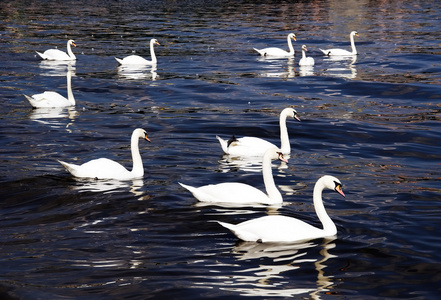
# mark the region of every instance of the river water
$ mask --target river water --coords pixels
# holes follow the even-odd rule
[[[0,81],[0,196],[0,299],[159,299],[236,298],[243,296],[271,299],[290,297],[297,299],[374,299],[379,298],[436,299],[441,291],[441,235],[441,117],[440,2],[434,1],[190,1],[7,1],[0,2]],[[178,181],[196,186],[237,180],[264,189],[259,165],[245,165],[224,157],[215,136],[258,136],[279,144],[278,116],[283,107],[295,107],[302,121],[287,120],[292,150],[288,165],[274,162],[273,175],[285,201],[282,207],[251,206],[237,208],[198,204],[191,194],[178,185]],[[337,239],[293,244],[244,243],[214,221],[236,223],[269,214],[288,215],[320,227],[312,203],[312,191],[315,181],[326,173],[340,178],[347,198],[324,191],[325,207],[338,228]],[[137,127],[147,129],[151,143],[139,141],[145,169],[144,179],[123,182],[74,179],[56,160],[79,163],[105,156],[130,167],[130,133]],[[72,72],[72,89],[77,102],[75,108],[54,110],[33,109],[23,96],[54,90],[66,96],[66,71]],[[156,37],[157,69],[128,70],[119,68],[114,58],[134,53],[149,58],[148,41]],[[76,63],[53,64],[41,62],[35,52],[57,47],[64,50],[67,39],[76,41]],[[297,35],[295,59],[261,59],[252,48],[275,46],[287,49],[286,35],[292,31]],[[333,60],[322,56],[318,48],[349,48],[349,31],[358,30],[356,59]],[[305,43],[316,64],[312,69],[299,69],[300,47]]]

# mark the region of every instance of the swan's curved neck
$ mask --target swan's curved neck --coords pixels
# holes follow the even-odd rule
[[[70,43],[68,40],[67,45],[67,53],[70,58],[74,60],[76,59],[76,57],[74,53],[72,52]]]
[[[73,94],[71,84],[72,71],[68,70],[66,77],[67,79],[67,91],[68,101],[74,106],[76,102],[74,97]]]
[[[289,54],[294,55],[295,51],[293,45],[292,46],[292,41],[289,35],[287,38],[287,41],[289,49]]]
[[[157,62],[157,60],[154,49],[154,43],[152,40],[150,43],[150,52],[153,65],[154,64],[158,63]]]
[[[306,51],[302,49],[302,59],[306,59]]]
[[[131,151],[133,163],[133,167],[131,172],[134,176],[138,177],[142,177],[144,175],[144,171],[142,159],[139,150],[139,136],[136,131],[134,131],[131,137]]]
[[[323,226],[323,231],[328,235],[334,235],[338,232],[334,223],[328,215],[325,209],[322,199],[322,192],[324,188],[324,184],[320,179],[315,185],[313,193],[313,201],[316,213]]]
[[[268,196],[273,203],[279,203],[283,202],[283,199],[281,194],[277,188],[273,177],[271,162],[272,164],[271,157],[268,155],[264,155],[262,165],[262,171],[265,188]]]
[[[284,154],[289,154],[291,151],[290,143],[289,139],[288,132],[286,124],[286,118],[287,118],[286,114],[282,113],[280,116],[279,121],[280,132],[281,148],[281,152]]]
[[[355,55],[357,54],[357,51],[355,46],[354,35],[351,34],[350,36],[350,40],[351,44],[352,54]]]

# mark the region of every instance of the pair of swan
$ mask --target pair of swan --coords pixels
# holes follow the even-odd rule
[[[105,158],[94,159],[81,165],[77,165],[60,161],[59,161],[73,176],[81,178],[109,179],[122,180],[128,180],[140,178],[144,175],[144,170],[138,144],[140,139],[144,139],[150,142],[147,133],[144,129],[138,128],[133,131],[131,138],[131,150],[133,165],[132,171],[129,171],[122,165],[112,160]]]
[[[221,146],[224,153],[233,156],[254,156],[262,157],[268,149],[276,147],[275,145],[263,139],[255,137],[244,137],[236,139],[234,136],[227,141],[223,139],[218,136],[216,136]],[[296,110],[292,108],[284,108],[280,114],[279,120],[280,132],[281,147],[280,147],[282,154],[290,154],[291,148],[287,129],[286,122],[287,117],[290,117],[300,121]]]
[[[283,156],[280,149],[275,147],[267,150],[263,157],[262,166],[262,170],[264,185],[266,190],[266,194],[258,189],[252,186],[246,184],[234,182],[229,182],[216,184],[212,184],[199,187],[194,187],[180,183],[180,185],[192,193],[195,198],[202,202],[213,203],[231,203],[236,204],[259,203],[272,205],[282,203],[283,201],[282,195],[276,187],[272,173],[271,161],[277,159],[286,162],[288,162]]]
[[[57,49],[51,49],[47,50],[43,53],[36,51],[36,52],[41,58],[45,60],[62,61],[69,61],[76,60],[76,56],[71,49],[71,44],[76,48],[75,40],[68,40],[67,45],[67,53]],[[115,58],[120,64],[125,65],[157,65],[157,59],[154,50],[154,45],[160,45],[156,39],[150,39],[150,52],[152,60],[149,61],[139,56],[135,55],[131,55],[123,59]]]
[[[76,102],[72,91],[71,82],[72,72],[69,68],[66,75],[67,85],[67,99],[63,96],[56,92],[50,91],[43,92],[45,93],[35,94],[31,96],[24,95],[31,105],[32,107],[37,108],[48,108],[65,107],[74,106]]]
[[[252,48],[256,51],[262,56],[281,57],[281,58],[286,57],[290,57],[294,56],[295,52],[292,43],[291,39],[295,40],[295,34],[291,33],[287,36],[287,41],[289,49],[289,52],[279,48],[272,47],[261,49]],[[335,56],[356,55],[358,54],[356,49],[354,40],[354,36],[358,36],[357,31],[352,31],[350,34],[351,51],[346,50],[337,48],[327,49],[320,49],[324,55],[331,56]],[[302,45],[302,64],[299,63],[300,66],[304,66],[308,65],[309,66],[314,65],[313,58],[305,58],[306,56],[304,51],[307,51],[305,45]]]

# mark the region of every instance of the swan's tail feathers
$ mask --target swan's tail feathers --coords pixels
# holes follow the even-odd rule
[[[33,107],[37,107],[36,106],[34,102],[34,99],[31,97],[24,94],[23,95]]]
[[[192,193],[194,192],[196,188],[188,185],[186,185],[182,183],[178,182],[179,184],[180,185],[184,188],[191,192]]]
[[[57,160],[68,172],[75,176],[75,166],[77,165],[67,163],[59,160]]]
[[[261,50],[254,48],[252,48],[262,56],[265,56],[265,53]]]
[[[238,226],[233,224],[217,221],[220,225],[228,229],[235,235],[240,239],[244,241],[258,242],[262,242],[261,241],[258,236],[250,232],[247,232],[236,227]]]
[[[120,64],[123,64],[123,60],[115,57],[116,61]]]
[[[328,50],[324,50],[319,48],[320,51],[325,55],[329,56],[331,52]]]
[[[228,141],[227,141],[216,135],[216,137],[218,140],[224,153],[227,154],[228,154]]]
[[[37,51],[35,51],[41,58],[45,60],[49,58],[44,54]]]

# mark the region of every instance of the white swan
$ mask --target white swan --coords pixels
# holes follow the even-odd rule
[[[295,52],[294,48],[293,47],[291,39],[296,40],[294,32],[287,35],[287,41],[289,49],[289,52],[286,51],[282,49],[274,47],[265,48],[260,50],[255,48],[252,48],[256,51],[262,56],[281,57],[290,57],[294,56]]]
[[[54,60],[67,61],[76,60],[76,56],[74,54],[71,49],[72,44],[75,48],[76,46],[74,40],[68,40],[67,45],[67,54],[64,52],[60,50],[56,49],[50,49],[46,50],[43,54],[37,51],[36,52],[42,59],[47,60]]]
[[[76,102],[72,91],[71,83],[72,71],[68,70],[66,75],[67,83],[67,99],[63,96],[56,92],[50,91],[46,91],[40,94],[35,94],[31,96],[24,95],[32,106],[35,108],[44,108],[65,107],[74,106]]]
[[[157,63],[157,59],[154,50],[154,44],[159,45],[160,45],[158,41],[155,39],[151,39],[150,42],[150,47],[151,61],[147,60],[140,56],[136,55],[131,55],[122,59],[117,58],[115,57],[119,64],[124,65],[156,65]]]
[[[308,51],[306,45],[302,45],[302,57],[299,62],[299,66],[313,66],[315,63],[314,58],[310,57],[306,57],[306,51]]]
[[[233,156],[263,156],[266,150],[277,146],[263,139],[255,137],[244,137],[236,139],[234,136],[227,141],[223,139],[218,136],[216,136],[220,143],[224,153]],[[291,149],[286,123],[286,118],[289,117],[295,118],[298,122],[300,120],[295,109],[291,108],[284,108],[280,114],[279,120],[280,132],[281,147],[280,148],[283,154],[290,154]]]
[[[95,159],[81,165],[77,165],[59,161],[73,176],[78,177],[85,178],[106,179],[127,180],[138,178],[141,178],[144,174],[144,170],[141,156],[139,150],[138,143],[140,138],[150,141],[145,130],[138,128],[133,131],[131,138],[131,151],[133,163],[132,171],[128,171],[124,166],[110,159],[104,158]]]
[[[354,36],[357,36],[358,38],[358,34],[355,30],[350,33],[350,37],[351,47],[352,52],[342,49],[335,48],[333,49],[325,49],[327,50],[320,49],[323,53],[324,55],[331,56],[335,55],[336,56],[355,55],[357,55],[358,54],[356,49],[354,40]]]
[[[246,221],[236,225],[222,222],[217,223],[230,230],[240,239],[245,241],[264,242],[295,242],[315,239],[319,238],[335,236],[337,232],[336,226],[326,212],[322,199],[322,191],[326,188],[334,190],[344,197],[341,184],[336,177],[325,175],[318,180],[315,185],[313,195],[314,206],[317,215],[323,226],[323,229],[317,228],[297,219],[291,217],[276,215],[271,215],[262,217],[252,220]]]
[[[282,195],[276,187],[272,173],[271,165],[271,161],[277,159],[287,162],[280,150],[280,149],[274,147],[266,151],[263,157],[262,167],[262,171],[264,183],[267,194],[252,186],[243,183],[231,182],[202,186],[197,188],[180,183],[179,184],[191,192],[195,198],[202,202],[219,203],[230,203],[239,204],[252,203],[275,204],[282,203],[283,201]]]

